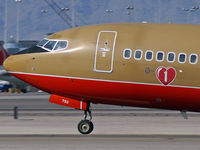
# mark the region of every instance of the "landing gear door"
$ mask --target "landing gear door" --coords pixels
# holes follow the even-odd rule
[[[115,31],[100,31],[98,35],[96,46],[95,58],[94,67],[94,71],[96,72],[100,72],[111,73],[113,70],[113,63],[114,55],[115,45],[117,34],[117,32]]]

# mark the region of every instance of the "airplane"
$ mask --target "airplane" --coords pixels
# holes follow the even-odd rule
[[[1,57],[0,62],[0,66],[2,66],[4,61],[5,61],[5,60],[9,55],[5,49],[3,47],[1,43],[0,44],[0,59]]]
[[[0,80],[8,81],[9,82],[15,86],[16,87],[20,89],[22,89],[20,90],[24,93],[26,93],[26,88],[28,85],[28,84],[9,74],[3,67],[3,63],[7,57],[9,57],[10,54],[4,49],[1,43],[0,44]]]
[[[36,47],[27,49],[7,58],[4,64],[5,69],[14,76],[38,88],[51,94],[50,102],[53,103],[79,109],[84,111],[84,119],[78,123],[78,131],[82,134],[90,134],[93,130],[92,115],[90,107],[91,103],[97,103],[115,105],[176,110],[180,111],[186,120],[188,111],[200,112],[200,81],[199,77],[200,63],[199,59],[200,43],[200,25],[168,24],[132,23],[114,23],[112,24],[100,24],[74,28],[58,32],[42,40]]]

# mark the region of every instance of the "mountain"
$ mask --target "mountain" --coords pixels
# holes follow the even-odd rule
[[[146,21],[150,23],[182,23],[199,24],[200,12],[198,8],[200,4],[198,0],[74,0],[75,12],[75,22],[80,26],[85,25],[105,23],[122,22],[139,22]],[[22,0],[22,2],[18,4],[20,9],[19,13],[20,15],[19,20],[19,28],[20,40],[39,40],[43,38],[45,33],[51,33],[55,32],[69,28],[69,27],[48,5],[44,0]],[[14,0],[7,0],[8,4],[8,36],[13,35],[15,38],[16,34],[16,27],[17,5]],[[5,0],[0,0],[0,40],[3,40],[4,34],[5,12]],[[62,8],[71,8],[66,12],[70,17],[72,13],[71,0],[53,0]],[[47,11],[47,13],[42,13],[42,9],[43,11]]]

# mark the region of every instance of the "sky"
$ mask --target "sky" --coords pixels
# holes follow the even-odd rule
[[[166,23],[195,24],[200,24],[200,9],[198,9],[200,5],[200,0],[74,0],[74,16],[75,24],[78,26],[107,23],[122,22],[140,22],[145,21],[151,23]],[[50,0],[22,0],[19,4],[14,0],[7,0],[8,9],[7,18],[8,22],[7,27],[8,32],[7,33],[8,39],[11,35],[16,39],[17,13],[17,6],[19,9],[19,40],[41,40],[45,34],[57,32],[63,30],[70,28],[72,15],[73,5],[72,0],[54,0],[59,7],[60,8],[65,8],[64,10],[68,17],[68,24],[59,16],[55,12],[47,3],[46,1],[52,1]],[[0,0],[0,40],[4,40],[5,10],[5,0]]]

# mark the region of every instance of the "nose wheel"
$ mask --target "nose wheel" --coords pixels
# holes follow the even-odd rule
[[[82,134],[89,134],[93,131],[94,127],[92,122],[89,120],[81,120],[78,125],[78,131]]]
[[[84,112],[84,120],[82,120],[79,122],[77,127],[79,132],[82,134],[89,134],[93,131],[94,127],[94,126],[91,120],[92,120],[92,116],[90,108],[90,103],[88,103],[87,106],[87,108]],[[87,119],[88,115],[89,113],[89,119]]]

